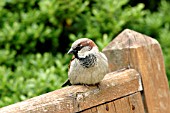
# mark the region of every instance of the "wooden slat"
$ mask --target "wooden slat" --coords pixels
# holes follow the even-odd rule
[[[93,113],[91,109],[87,109],[87,110],[80,112],[83,113]]]
[[[107,77],[103,80],[108,82],[101,82],[99,89],[95,90],[94,91],[92,95],[90,93],[92,92],[84,93],[82,97],[84,97],[83,101],[80,101],[79,104],[79,110],[81,110],[85,108],[90,108],[91,106],[95,106],[99,104],[104,103],[108,101],[110,101],[114,99],[119,98],[119,95],[128,95],[127,93],[125,94],[125,92],[130,92],[131,95],[132,91],[133,93],[135,89],[139,91],[142,86],[141,85],[140,78],[136,78],[139,80],[130,80],[131,82],[126,83],[128,84],[124,84],[126,80],[130,79],[131,77],[128,75],[135,75],[131,73],[132,74],[124,73],[127,75],[123,75],[123,73],[120,76],[117,72],[117,75],[112,76],[112,74],[109,74],[105,76]],[[116,84],[121,84],[121,86],[117,86]],[[115,87],[110,87],[113,86]],[[136,87],[137,86],[139,87]],[[86,97],[88,98],[85,98]]]
[[[115,71],[124,68],[132,68],[138,70],[138,71],[142,77],[142,81],[144,89],[144,93],[146,106],[145,108],[147,112],[152,113],[168,113],[169,111],[169,103],[168,98],[170,97],[169,92],[169,87],[167,78],[165,72],[164,61],[163,56],[160,45],[159,44],[156,40],[150,37],[141,34],[131,30],[126,29],[126,30],[119,34],[103,51],[106,55],[109,61],[110,72],[111,71]]]
[[[115,109],[114,103],[112,102],[108,102],[110,103],[103,104],[96,107],[97,109],[97,113],[117,113]]]
[[[101,105],[97,105],[99,106],[93,108],[93,109],[95,108],[95,112],[98,113],[145,113],[143,104],[140,92],[136,92],[136,93],[123,97],[107,103]],[[90,113],[92,112],[92,108],[91,108],[82,112],[80,113]]]
[[[109,107],[106,107],[106,104],[104,104],[97,106],[97,109],[98,113],[107,113],[108,112],[107,109]]]
[[[130,106],[130,110],[131,112],[129,113],[145,113],[144,108],[144,107],[141,96],[140,92],[133,94],[128,97],[129,104]]]
[[[108,102],[110,103],[107,103],[108,108],[108,112],[112,113],[116,113],[116,111],[115,106],[113,102]]]
[[[81,111],[107,102],[113,100],[117,98],[123,97],[130,94],[143,90],[142,89],[139,73],[133,69],[129,69],[129,70],[122,71],[115,73],[111,73],[107,74],[98,87],[96,86],[89,86],[89,87],[81,85],[78,85],[66,87],[43,95],[18,103],[0,109],[0,113],[7,113],[16,112],[23,113],[27,112],[32,113],[39,112],[44,113],[42,112],[54,113],[52,112],[63,113],[71,113]]]
[[[95,107],[91,108],[90,108],[92,113],[97,113],[97,108]]]
[[[116,112],[117,113],[131,113],[130,106],[129,105],[128,96],[123,98],[122,98],[114,101]]]

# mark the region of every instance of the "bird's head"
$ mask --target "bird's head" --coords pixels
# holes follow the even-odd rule
[[[95,43],[91,40],[87,38],[82,38],[77,40],[72,44],[72,45],[69,51],[68,50],[68,54],[74,54],[75,58],[85,58],[87,55],[91,53],[95,53],[99,51],[98,48]]]

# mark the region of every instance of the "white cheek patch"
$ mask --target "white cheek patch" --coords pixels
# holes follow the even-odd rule
[[[88,45],[90,42],[91,41],[87,41]]]
[[[85,58],[87,56],[87,52],[83,52],[79,51],[78,54],[79,57],[81,58]]]
[[[80,58],[84,58],[90,54],[95,54],[97,52],[98,54],[98,48],[96,47],[94,47],[90,50],[89,46],[85,46],[87,47],[83,47],[79,52],[78,50],[78,55]],[[104,56],[105,56],[105,55],[104,54]],[[106,57],[106,59],[107,59],[107,58]]]
[[[79,58],[85,58],[87,56],[83,54],[79,54],[79,56],[78,54]]]
[[[88,50],[90,50],[88,46],[83,47],[79,52],[78,50],[78,55],[80,58],[84,58],[89,55],[90,51]]]

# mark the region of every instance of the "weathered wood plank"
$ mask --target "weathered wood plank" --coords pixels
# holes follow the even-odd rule
[[[81,85],[76,85],[63,88],[34,98],[5,107],[0,109],[0,113],[9,113],[13,112],[26,113],[26,112],[33,113],[42,112],[40,113],[46,112],[51,113],[55,112],[60,113],[71,113],[84,110],[100,104],[102,104],[108,101],[114,100],[114,99],[126,96],[135,92],[142,90],[142,88],[139,73],[133,69],[128,69],[130,70],[127,70],[115,73],[111,73],[107,74],[98,87],[96,86],[89,86],[89,87]]]
[[[131,113],[130,106],[129,105],[128,96],[120,99],[115,100],[114,103],[116,111],[116,113]]]
[[[97,106],[97,112],[100,113],[108,113],[108,111],[106,105],[107,104],[104,104]]]
[[[130,94],[132,93],[134,89],[139,90],[137,91],[141,90],[140,78],[136,78],[139,80],[132,80],[126,84],[123,84],[126,82],[123,82],[131,78],[129,75],[134,75],[131,73],[132,74],[124,73],[127,75],[123,75],[123,72],[121,75],[115,73],[114,77],[113,78],[112,74],[108,74],[106,78],[103,80],[108,82],[101,82],[99,89],[101,90],[95,89],[93,93],[92,92],[88,92],[84,93],[81,97],[85,97],[83,99],[83,101],[79,101],[79,110],[81,110],[85,108],[90,108],[88,107],[92,106],[107,102],[108,101],[110,101],[119,97],[119,95],[126,95],[125,92],[131,92]],[[117,86],[116,84],[121,84],[121,86]],[[111,87],[111,86],[115,86],[116,87]],[[91,95],[90,93],[91,93],[93,94]],[[139,87],[136,87],[137,86]],[[139,89],[136,89],[137,88]]]
[[[144,110],[144,108],[140,92],[136,92],[136,93],[120,98],[117,99],[107,103],[101,104],[103,105],[99,105],[96,107],[94,107],[93,110],[95,108],[95,112],[98,113],[145,113]],[[92,109],[91,107],[90,109],[84,111],[81,113],[90,113],[93,111],[89,111]]]
[[[87,110],[80,112],[83,113],[93,113],[91,109],[87,109]]]
[[[140,92],[138,92],[129,96],[128,97],[129,104],[131,109],[130,108],[131,112],[129,113],[145,113],[144,108],[144,107],[141,96]]]
[[[97,108],[95,107],[91,108],[90,108],[92,113],[97,113]]]
[[[109,102],[108,104],[107,102],[108,112],[111,113],[116,113],[116,111],[115,106],[113,102]]]
[[[108,58],[109,62],[110,71],[113,71],[118,70],[124,68],[133,68],[137,70],[140,74],[142,78],[142,83],[143,83],[146,107],[147,112],[152,113],[165,113],[169,112],[169,91],[169,87],[167,78],[165,72],[164,61],[160,45],[159,44],[156,40],[150,37],[141,34],[131,30],[126,29],[126,30],[121,33],[105,48],[103,52],[105,53]]]

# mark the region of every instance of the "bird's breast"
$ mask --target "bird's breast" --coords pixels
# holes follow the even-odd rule
[[[80,65],[84,67],[84,68],[88,68],[93,67],[97,64],[97,59],[95,55],[91,54],[89,55],[84,58],[80,58],[79,61]]]
[[[104,60],[102,60],[96,56],[90,55],[85,58],[83,59],[74,59],[71,64],[70,69],[68,73],[68,74],[71,84],[94,84],[98,83],[102,80],[106,73],[106,68],[108,68],[105,64],[107,63],[104,63]]]

